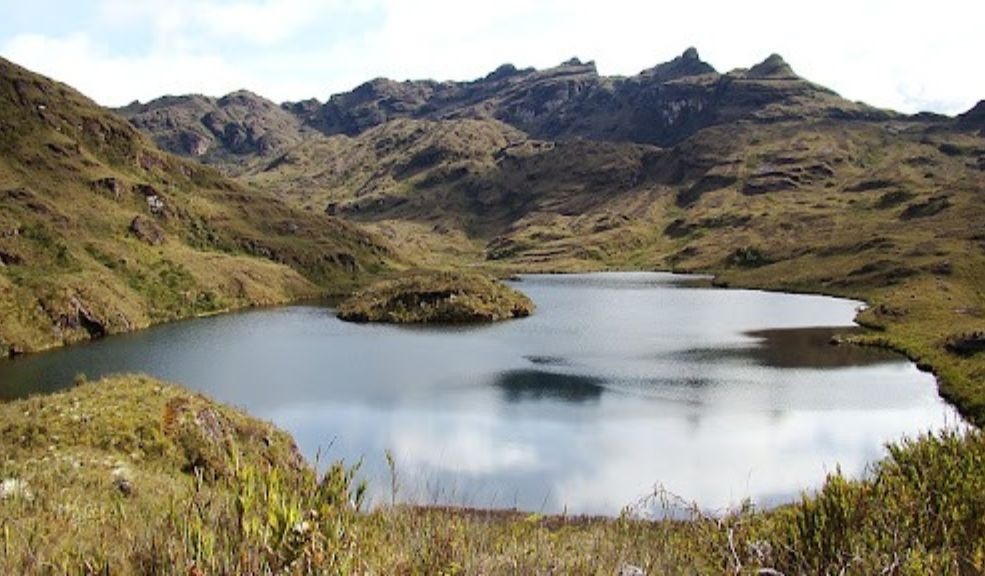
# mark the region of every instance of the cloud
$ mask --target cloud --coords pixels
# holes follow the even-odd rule
[[[2,54],[13,61],[73,86],[103,105],[122,105],[134,99],[148,99],[167,94],[197,93],[224,94],[248,83],[246,77],[227,64],[221,57],[206,54],[158,53],[135,57],[116,56],[104,53],[86,34],[75,34],[62,38],[50,38],[38,35],[26,35],[15,37],[3,45]]]
[[[448,0],[374,0],[356,5],[338,0],[99,0],[91,18],[80,21],[79,29],[67,35],[46,31],[40,21],[37,34],[0,38],[0,52],[28,66],[71,82],[106,105],[178,92],[221,93],[244,86],[276,100],[323,98],[377,76],[466,80],[482,76],[504,62],[545,68],[573,56],[595,60],[603,74],[629,75],[675,56],[692,44],[720,71],[749,66],[779,51],[804,76],[856,100],[909,112],[927,109],[956,114],[985,97],[985,76],[976,73],[979,55],[985,53],[985,37],[978,28],[985,19],[985,4],[977,0],[938,0],[932,10],[889,0],[836,0],[810,7],[777,0],[751,0],[741,3],[718,0],[699,0],[689,3],[638,2],[629,0],[502,0],[496,3],[470,3]]]

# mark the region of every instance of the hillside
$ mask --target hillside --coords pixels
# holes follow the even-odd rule
[[[391,254],[377,239],[350,225],[321,214],[309,214],[290,208],[270,195],[227,180],[211,169],[161,152],[126,121],[106,111],[72,89],[0,59],[0,318],[0,356],[38,350],[87,338],[137,329],[157,322],[240,307],[271,304],[349,288],[366,273],[384,269]]]

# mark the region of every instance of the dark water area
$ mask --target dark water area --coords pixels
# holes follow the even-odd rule
[[[690,279],[656,273],[609,273],[565,276],[525,276],[513,284],[536,302],[538,312],[529,318],[484,327],[402,327],[343,323],[325,306],[291,306],[188,321],[0,363],[0,397],[7,399],[66,388],[81,372],[91,379],[112,373],[141,372],[184,385],[241,408],[292,433],[307,457],[359,463],[376,501],[389,501],[390,482],[384,454],[389,449],[397,463],[401,501],[554,512],[615,514],[662,488],[713,511],[751,499],[762,506],[783,503],[816,486],[838,465],[848,475],[858,475],[885,454],[884,443],[961,422],[938,396],[933,378],[902,357],[880,350],[830,345],[831,336],[851,332],[859,302],[822,297],[696,287]]]

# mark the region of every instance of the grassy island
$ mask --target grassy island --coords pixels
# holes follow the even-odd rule
[[[534,305],[526,296],[490,277],[477,273],[453,272],[412,272],[398,278],[382,280],[356,293],[341,303],[338,309],[339,319],[357,322],[414,323],[418,324],[429,323],[452,324],[492,322],[528,316],[534,311]]]

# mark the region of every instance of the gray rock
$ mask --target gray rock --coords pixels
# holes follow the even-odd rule
[[[136,216],[130,223],[129,230],[133,235],[142,241],[152,246],[158,246],[164,243],[166,235],[162,227],[156,222],[148,218],[141,216]]]

